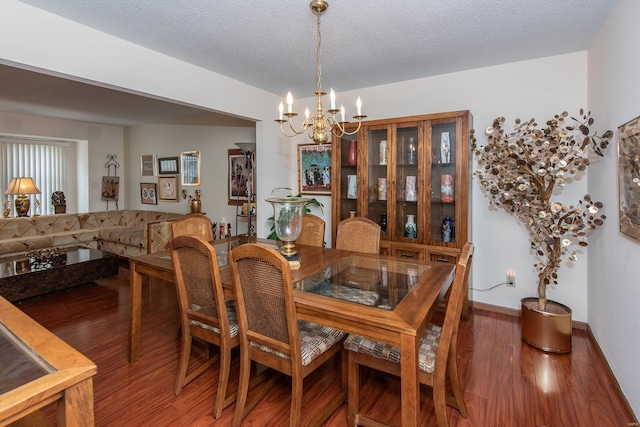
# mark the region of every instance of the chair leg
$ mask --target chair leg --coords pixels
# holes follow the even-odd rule
[[[359,370],[360,368],[355,359],[356,355],[352,352],[348,350],[347,362],[348,360],[348,399],[347,397],[348,405],[348,426],[352,427],[356,425],[355,423],[356,415],[359,411],[359,399],[360,381]]]
[[[181,341],[181,352],[179,364],[177,377],[174,389],[174,393],[177,397],[181,392],[185,385],[190,356],[192,342],[190,333],[183,333]]]
[[[455,351],[451,351],[448,360],[448,369],[449,377],[451,384],[454,398],[455,402],[455,406],[463,417],[467,418],[467,409],[464,400],[460,384]]]
[[[433,398],[436,415],[437,422],[439,427],[448,427],[448,422],[446,410],[446,393],[445,386],[446,388],[445,374],[439,375],[441,376],[435,375],[434,377],[433,392]]]
[[[302,403],[303,383],[303,378],[299,375],[295,375],[291,377],[292,385],[291,405],[290,422],[290,427],[296,427],[300,425]]]
[[[220,418],[225,407],[226,396],[230,372],[231,356],[231,350],[227,348],[224,349],[220,348],[220,354],[219,375],[217,392],[214,407],[214,419]]]
[[[240,427],[244,415],[248,392],[251,369],[251,362],[249,359],[248,355],[242,355],[243,351],[241,351],[240,373],[236,404],[233,420],[233,427]]]

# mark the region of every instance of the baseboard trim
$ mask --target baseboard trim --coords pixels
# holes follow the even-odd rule
[[[473,309],[478,309],[497,313],[516,317],[520,317],[520,310],[511,308],[494,305],[476,301],[473,301],[472,305]],[[584,322],[572,320],[572,328],[582,330],[588,330],[588,324]]]

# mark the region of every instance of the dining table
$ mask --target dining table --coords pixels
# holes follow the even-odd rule
[[[361,253],[314,246],[296,245],[300,266],[291,270],[297,316],[301,319],[318,323],[399,347],[401,351],[400,368],[402,426],[417,426],[420,406],[420,386],[418,378],[418,351],[421,339],[430,322],[432,315],[453,281],[456,266],[452,264]],[[130,258],[130,299],[129,360],[132,364],[141,357],[141,310],[143,285],[151,282],[143,277],[154,277],[173,283],[173,269],[169,250]],[[236,236],[211,242],[216,251],[220,275],[225,295],[233,299],[231,272],[227,265],[229,252],[239,245],[251,242],[278,248],[278,241],[245,236]]]

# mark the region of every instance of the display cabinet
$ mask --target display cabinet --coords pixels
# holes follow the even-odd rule
[[[470,171],[469,138],[473,115],[468,111],[449,112],[363,122],[361,128],[355,135],[333,138],[332,183],[332,241],[335,242],[338,223],[353,214],[366,217],[381,225],[381,253],[398,257],[455,263],[465,242],[470,238]]]

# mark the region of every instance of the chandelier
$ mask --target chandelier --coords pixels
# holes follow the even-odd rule
[[[309,138],[318,144],[329,143],[329,132],[331,131],[338,137],[355,134],[360,129],[362,120],[366,116],[362,115],[360,96],[356,101],[357,113],[353,118],[358,121],[358,127],[350,133],[345,130],[345,110],[343,106],[337,109],[335,99],[335,92],[331,88],[330,95],[330,108],[326,112],[331,116],[327,116],[323,113],[322,98],[327,93],[322,91],[321,80],[321,35],[320,24],[321,16],[329,6],[325,0],[314,0],[310,2],[310,7],[317,17],[317,90],[313,93],[317,98],[317,109],[315,115],[310,116],[309,109],[305,109],[305,120],[299,128],[295,129],[292,119],[298,114],[293,111],[293,96],[289,91],[286,100],[288,109],[285,113],[283,102],[279,103],[279,119],[274,120],[279,123],[281,132],[288,137],[293,137],[307,132]],[[340,122],[336,118],[336,114],[340,112]],[[285,129],[284,123],[289,123],[289,129]]]

